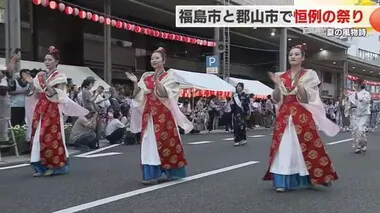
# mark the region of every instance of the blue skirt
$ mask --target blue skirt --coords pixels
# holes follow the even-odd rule
[[[164,169],[159,165],[144,165],[146,164],[142,165],[142,170],[143,180],[147,181],[151,180],[155,180],[159,179],[164,173],[167,176],[168,180],[178,179],[186,177],[186,171],[185,167],[174,169]]]
[[[57,175],[64,174],[68,173],[70,165],[69,159],[67,159],[67,162],[65,166],[60,168],[51,169],[53,172],[52,176],[53,175]],[[33,162],[32,164],[31,162],[32,168],[36,171],[34,172],[43,174],[50,169],[44,166],[39,162]]]
[[[290,190],[295,189],[306,188],[312,186],[311,181],[309,176],[300,176],[299,174],[287,175],[273,174],[273,185],[275,188],[279,188],[290,189]]]

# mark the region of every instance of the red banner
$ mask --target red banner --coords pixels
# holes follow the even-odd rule
[[[226,91],[218,91],[206,90],[188,89],[183,89],[182,88],[180,97],[186,98],[197,97],[209,97],[213,95],[222,98],[230,97],[232,96],[232,92]]]
[[[380,86],[380,82],[377,82],[364,80],[364,81],[367,85],[376,86]],[[349,75],[348,74],[347,79],[348,79],[352,81],[356,81],[360,80],[360,78],[355,76]]]

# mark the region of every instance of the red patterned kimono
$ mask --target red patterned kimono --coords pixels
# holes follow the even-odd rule
[[[295,126],[297,136],[308,173],[309,182],[314,185],[319,184],[324,185],[329,184],[334,180],[338,179],[338,177],[322,142],[315,125],[312,114],[299,103],[295,95],[285,95],[283,98],[282,104],[278,111],[278,116],[277,114],[270,152],[269,163],[269,167],[265,176],[264,175],[264,180],[274,180],[274,173],[272,174],[270,170],[275,157],[279,149],[280,144],[282,141],[282,137],[288,124],[290,116],[292,116],[292,120]],[[290,71],[288,71],[280,76],[288,92],[293,91],[292,81]],[[303,69],[298,77],[298,80],[307,72]],[[284,175],[288,177],[292,175]]]
[[[57,169],[66,166],[67,162],[67,158],[64,143],[62,136],[61,127],[60,114],[58,106],[58,103],[52,102],[48,100],[46,95],[43,91],[39,95],[39,99],[35,108],[33,117],[32,128],[32,142],[36,136],[40,144],[40,164],[44,167],[51,169]],[[45,89],[47,87],[43,83],[43,77],[44,73],[39,73],[37,76],[41,89]],[[60,73],[56,70],[49,78],[47,81],[48,84],[50,79],[55,79],[53,78]],[[41,120],[39,135],[35,135],[40,122]]]
[[[183,168],[187,163],[186,159],[185,159],[183,147],[180,138],[177,125],[175,120],[170,110],[155,96],[154,92],[150,93],[151,94],[146,94],[146,98],[145,107],[143,112],[142,123],[142,130],[141,135],[144,136],[144,132],[147,131],[148,119],[151,117],[153,121],[154,129],[158,152],[161,163],[161,168],[166,170]],[[154,91],[154,83],[153,75],[148,75],[150,76],[145,77],[144,82],[146,86],[149,90]],[[159,78],[160,81],[168,74],[165,72]]]

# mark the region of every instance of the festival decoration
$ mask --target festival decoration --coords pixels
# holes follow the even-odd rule
[[[184,35],[174,33],[166,32],[163,30],[142,26],[139,26],[132,23],[128,23],[128,21],[116,18],[110,17],[105,17],[102,13],[90,12],[89,9],[85,8],[72,4],[66,4],[62,1],[58,1],[50,0],[32,0],[33,4],[37,6],[42,6],[59,12],[63,12],[67,15],[77,16],[81,19],[84,19],[102,24],[110,25],[119,29],[122,29],[141,34],[148,36],[152,36],[158,38],[186,43],[208,47],[216,47],[216,42],[214,41],[201,39]]]
[[[228,91],[219,91],[207,90],[189,89],[182,89],[180,95],[180,97],[184,98],[201,97],[209,97],[213,95],[221,98],[232,97],[232,92]]]
[[[380,86],[380,82],[377,82],[364,80],[364,83],[371,86]],[[360,80],[360,78],[355,76],[349,75],[348,74],[347,79],[352,81],[356,81]]]

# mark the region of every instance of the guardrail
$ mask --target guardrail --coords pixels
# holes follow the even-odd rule
[[[358,48],[356,56],[364,60],[376,63],[376,64],[380,65],[380,54],[373,52],[368,51],[363,49]]]

